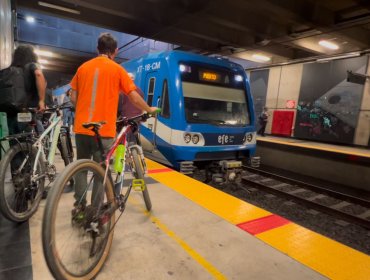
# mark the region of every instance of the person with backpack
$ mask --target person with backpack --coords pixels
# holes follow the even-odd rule
[[[9,135],[22,132],[24,128],[17,120],[17,113],[27,107],[34,107],[41,111],[45,110],[45,101],[46,81],[39,64],[37,63],[38,59],[32,46],[28,45],[22,45],[17,47],[14,53],[12,62],[10,67],[1,71],[0,74],[0,111],[6,111],[8,118]]]

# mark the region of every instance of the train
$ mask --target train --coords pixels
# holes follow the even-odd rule
[[[151,118],[140,126],[141,142],[145,156],[158,162],[162,163],[188,175],[203,174],[204,181],[212,181],[217,183],[236,182],[240,177],[243,161],[249,161],[254,157],[256,148],[256,132],[254,108],[248,78],[242,66],[223,58],[211,57],[180,51],[174,50],[148,54],[139,58],[122,63],[127,72],[133,74],[135,83],[144,92],[144,98],[149,105],[159,107],[161,111],[156,118]]]

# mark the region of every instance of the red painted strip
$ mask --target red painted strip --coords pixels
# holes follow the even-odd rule
[[[290,223],[290,221],[281,217],[277,215],[270,215],[265,217],[264,217],[239,224],[237,226],[242,229],[253,235],[254,235],[285,225],[289,223]]]
[[[163,168],[161,169],[156,169],[148,170],[148,174],[157,173],[168,172],[173,171],[172,169],[168,168]]]

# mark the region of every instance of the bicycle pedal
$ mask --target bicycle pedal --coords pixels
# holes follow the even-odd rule
[[[132,182],[132,186],[135,191],[144,191],[146,186],[145,183],[146,182],[142,179],[133,179]]]

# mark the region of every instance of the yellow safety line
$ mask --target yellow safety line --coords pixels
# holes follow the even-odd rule
[[[305,265],[332,279],[370,279],[370,257],[365,254],[353,249],[333,240],[293,223],[286,225],[254,236]],[[230,196],[217,190],[180,173],[174,172],[154,173],[148,175],[162,184],[178,192],[189,199],[219,216],[227,221],[236,225],[241,222],[255,219],[266,216],[269,212]],[[163,168],[164,166],[146,159],[150,167],[155,168]],[[352,266],[354,271],[351,270],[351,264],[356,263]],[[237,205],[239,200],[240,205]]]
[[[136,199],[130,196],[130,202],[134,204],[136,207],[140,208],[145,215],[148,216],[153,223],[178,244],[182,247],[185,252],[187,253],[205,269],[216,279],[228,279],[210,263],[183,240],[174,232],[168,228],[165,224],[161,222],[159,218],[156,217],[149,212],[144,209]]]
[[[349,152],[349,151],[340,150],[332,148],[326,147],[325,148],[321,147],[304,144],[297,143],[291,142],[282,141],[273,139],[269,139],[263,138],[265,139],[259,138],[256,139],[259,141],[274,143],[281,144],[292,146],[300,147],[318,150],[323,151],[333,152],[338,153],[357,156],[370,158],[370,155],[365,154],[367,153],[362,153],[354,151]]]

